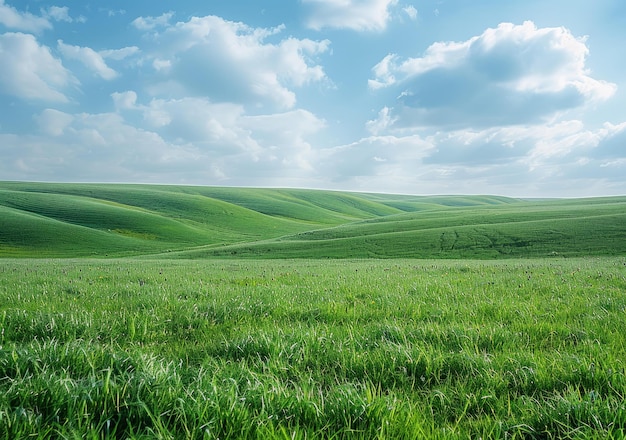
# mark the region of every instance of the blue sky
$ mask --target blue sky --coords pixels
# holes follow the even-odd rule
[[[157,183],[232,186],[292,187],[417,194],[494,194],[521,197],[575,197],[626,194],[626,58],[622,54],[626,38],[626,4],[623,0],[513,1],[491,0],[288,0],[170,1],[0,0],[0,180]]]

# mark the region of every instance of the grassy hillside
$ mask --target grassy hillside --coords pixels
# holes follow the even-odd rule
[[[25,191],[0,189],[0,254],[36,256],[120,255],[159,252],[175,249],[187,249],[194,246],[253,240],[304,230],[309,228],[292,221],[272,218],[234,205],[198,196],[164,192],[151,189],[118,187],[93,187],[87,191],[83,188],[59,187],[59,191]]]
[[[316,224],[333,225],[364,218],[383,216],[400,213],[402,210],[352,194],[327,191],[318,191],[291,189],[252,189],[230,188],[194,188],[202,194],[256,211],[270,216],[295,219]]]
[[[621,255],[626,253],[626,197],[566,200],[526,201],[494,196],[424,196],[368,194],[312,190],[104,184],[64,184],[0,182],[0,256],[32,257],[119,256],[156,254],[189,258],[224,256],[276,258],[366,258],[371,257],[460,258],[496,258],[504,256],[597,255]]]
[[[186,257],[215,256],[260,257],[267,258],[371,258],[406,257],[429,258],[476,258],[571,256],[594,255],[626,255],[626,198],[596,199],[523,203],[495,206],[448,208],[397,215],[347,224],[332,228],[320,229],[283,237],[277,240],[249,243],[217,249],[200,249],[182,254]]]
[[[61,184],[0,182],[0,256],[29,256],[44,257],[100,255],[104,256],[141,254],[189,249],[199,246],[217,246],[266,239],[383,215],[395,214],[404,211],[387,205],[351,194],[325,191],[283,190],[141,185]]]

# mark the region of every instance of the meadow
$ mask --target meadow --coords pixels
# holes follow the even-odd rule
[[[626,257],[515,259],[496,261],[460,260],[312,260],[4,259],[0,266],[0,438],[143,438],[184,439],[441,438],[623,438],[626,434]]]
[[[626,197],[558,200],[524,200],[493,196],[411,196],[288,189],[0,182],[0,439],[456,439],[493,438],[497,439],[626,438]]]

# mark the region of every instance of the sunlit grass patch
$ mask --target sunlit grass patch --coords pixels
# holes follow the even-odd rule
[[[284,438],[621,438],[626,428],[625,313],[626,263],[622,257],[597,259],[508,260],[504,262],[412,260],[291,261],[77,260],[3,260],[0,275],[0,438]]]

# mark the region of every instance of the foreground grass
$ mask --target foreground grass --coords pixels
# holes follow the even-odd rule
[[[0,438],[364,438],[622,438],[626,433],[626,258],[511,260],[502,262],[393,260],[333,261],[280,261],[2,260],[0,266]]]

